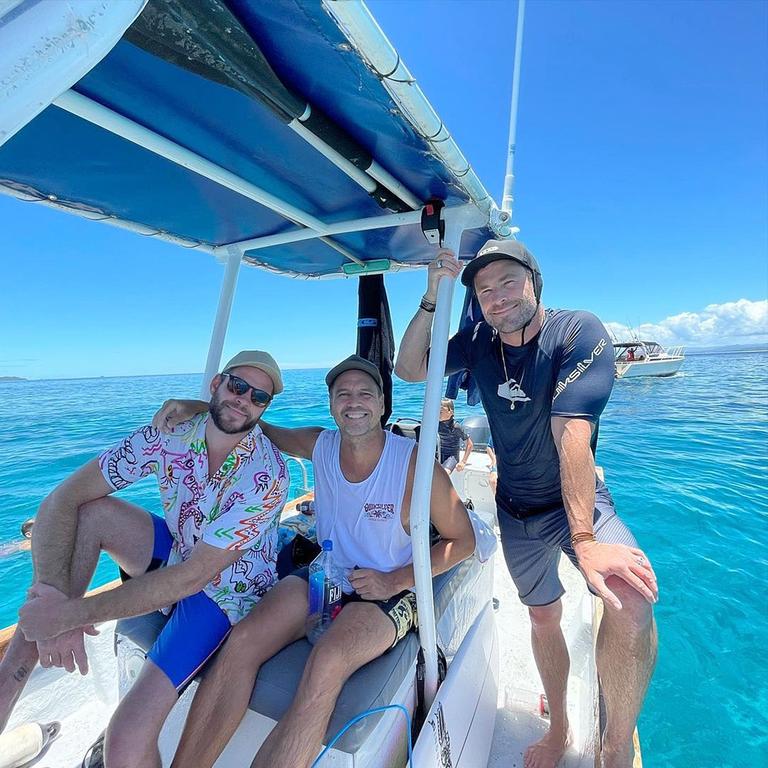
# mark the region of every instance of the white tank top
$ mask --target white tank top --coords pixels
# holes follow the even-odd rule
[[[344,593],[354,592],[348,580],[349,571],[355,567],[374,569],[383,572],[391,572],[412,562],[411,538],[402,527],[401,512],[411,454],[416,443],[412,440],[386,432],[384,449],[378,463],[368,478],[360,483],[347,482],[339,463],[341,437],[338,430],[325,430],[318,436],[312,455],[315,485],[315,510],[318,543],[329,538],[333,543],[333,559],[344,571]]]

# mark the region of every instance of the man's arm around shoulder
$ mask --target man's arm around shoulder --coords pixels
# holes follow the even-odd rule
[[[265,436],[281,451],[288,454],[311,460],[314,448],[319,435],[324,430],[320,427],[284,428],[261,420],[260,425]]]

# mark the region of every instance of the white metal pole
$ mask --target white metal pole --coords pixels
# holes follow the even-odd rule
[[[514,200],[513,196],[514,176],[513,170],[516,139],[516,131],[519,95],[519,88],[523,35],[525,4],[525,0],[518,0],[518,10],[514,62],[512,96],[510,111],[507,160],[501,209],[509,214],[511,219]]]
[[[411,212],[373,216],[352,220],[344,221],[326,225],[326,234],[331,235],[402,226],[419,223],[421,219],[421,209]],[[286,232],[249,239],[237,242],[244,252],[254,250],[321,237],[319,233],[310,228],[290,230]]]
[[[332,16],[343,33],[358,53],[381,79],[382,84],[392,97],[396,106],[406,119],[429,144],[432,151],[457,178],[456,183],[464,189],[474,203],[488,214],[493,206],[493,201],[476,174],[396,51],[381,29],[364,2],[357,0],[324,0],[323,6]],[[381,175],[379,169],[369,168],[368,173],[392,189],[406,202],[411,203]]]
[[[425,660],[425,683],[424,688],[425,704],[427,711],[434,700],[438,684],[437,651],[437,638],[432,585],[430,546],[430,501],[440,407],[450,325],[454,280],[443,278],[439,282],[426,383],[426,388],[410,512],[410,517],[420,641]],[[444,211],[446,226],[445,246],[458,254],[463,230],[487,222],[487,216],[480,213],[476,207],[470,205]]]
[[[210,396],[209,385],[213,377],[219,370],[221,355],[226,334],[243,252],[238,246],[229,246],[224,276],[222,283],[216,317],[210,343],[204,376],[201,389],[201,399],[208,400]]]
[[[134,121],[75,91],[69,89],[52,102],[57,106],[158,155],[180,166],[188,169],[268,208],[285,217],[323,234],[327,231],[325,223],[303,210],[251,183],[241,177]]]

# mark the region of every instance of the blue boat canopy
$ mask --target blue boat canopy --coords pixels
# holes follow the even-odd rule
[[[81,215],[124,225],[214,253],[234,245],[241,248],[244,262],[296,276],[321,277],[422,266],[432,258],[418,220],[423,205],[435,198],[450,206],[473,204],[485,223],[464,233],[460,255],[469,259],[485,239],[503,234],[493,224],[500,213],[363,4],[330,0],[149,0],[138,0],[138,16],[96,64],[51,96],[44,108],[0,145],[0,190],[18,197],[43,201]],[[14,20],[13,11],[0,21],[9,31]],[[393,66],[381,72],[380,62],[389,60]],[[40,0],[23,0],[24,7]]]

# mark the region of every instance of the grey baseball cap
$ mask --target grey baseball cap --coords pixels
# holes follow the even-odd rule
[[[338,364],[329,371],[325,378],[326,383],[329,389],[338,376],[347,371],[351,370],[355,370],[363,372],[369,375],[377,384],[380,390],[383,391],[383,382],[381,374],[377,366],[368,360],[355,354],[350,356]]]
[[[533,283],[536,300],[540,299],[543,283],[539,266],[535,258],[521,242],[510,240],[488,240],[478,252],[476,257],[467,264],[462,273],[461,280],[465,286],[473,286],[474,279],[479,270],[493,262],[506,259],[516,261],[530,270],[533,276]]]

